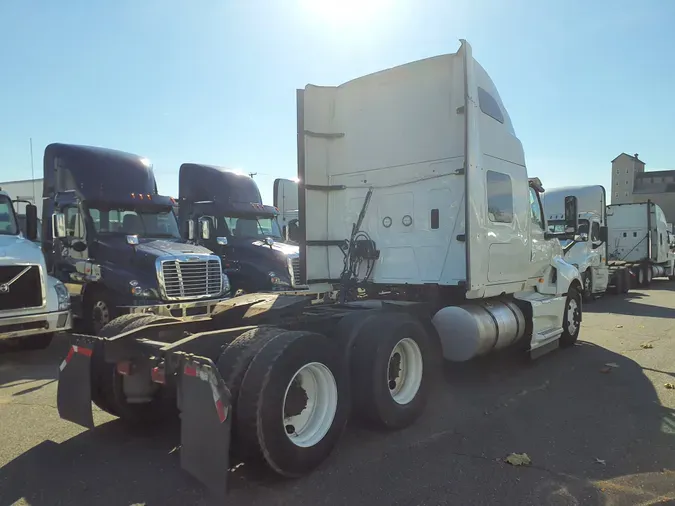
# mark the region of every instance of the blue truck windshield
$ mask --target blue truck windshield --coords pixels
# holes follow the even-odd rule
[[[13,205],[10,199],[4,195],[0,197],[0,235],[16,235],[20,232],[18,226],[14,211]]]
[[[248,216],[244,217],[224,216],[223,219],[230,233],[233,237],[252,238],[263,239],[267,237],[282,239],[281,231],[275,217],[252,217]]]
[[[89,213],[97,233],[104,235],[135,235],[148,238],[180,238],[180,234],[175,217],[171,209],[148,210],[119,207],[112,207],[89,206]]]

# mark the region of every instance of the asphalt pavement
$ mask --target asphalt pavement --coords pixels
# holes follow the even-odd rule
[[[446,366],[435,385],[426,413],[415,425],[401,432],[379,433],[350,426],[332,456],[312,475],[293,481],[275,481],[239,466],[231,472],[228,506],[325,505],[415,505],[573,505],[642,506],[675,503],[675,391],[665,385],[675,383],[675,283],[656,279],[649,290],[635,290],[624,296],[608,296],[586,305],[580,345],[566,350],[557,350],[528,364],[512,353],[504,353],[466,364]],[[212,505],[203,487],[180,470],[176,423],[149,433],[127,431],[116,418],[95,410],[96,429],[88,432],[60,419],[56,409],[56,372],[68,346],[66,338],[58,338],[47,351],[0,354],[0,506],[16,504],[38,506],[67,505]],[[503,461],[510,453],[528,453],[531,465],[515,467]]]

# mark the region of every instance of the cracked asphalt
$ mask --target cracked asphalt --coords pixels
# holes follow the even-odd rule
[[[640,505],[675,504],[675,391],[664,386],[675,381],[675,283],[657,279],[649,290],[635,290],[625,296],[609,296],[586,305],[580,346],[553,352],[527,365],[510,353],[497,354],[476,362],[447,366],[436,382],[426,414],[411,428],[397,433],[376,433],[350,426],[331,458],[310,476],[295,481],[273,481],[241,467],[232,473],[227,505],[417,505]],[[128,432],[112,417],[96,410],[97,429],[88,432],[59,419],[56,409],[56,370],[68,346],[64,337],[42,352],[0,354],[0,505],[212,505],[203,488],[179,469],[177,426],[172,425],[150,434]],[[502,460],[512,452],[529,454],[531,466],[515,468]]]

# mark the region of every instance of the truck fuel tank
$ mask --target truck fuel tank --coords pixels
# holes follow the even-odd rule
[[[512,345],[524,335],[526,319],[519,307],[513,302],[509,300],[489,300],[471,304],[445,307],[438,311],[432,318],[432,322],[440,338],[443,355],[446,360],[457,362],[467,361],[477,356],[483,355]]]

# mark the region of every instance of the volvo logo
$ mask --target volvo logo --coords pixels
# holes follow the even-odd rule
[[[1,293],[5,294],[9,292],[9,285],[7,284],[0,284],[0,293]]]

